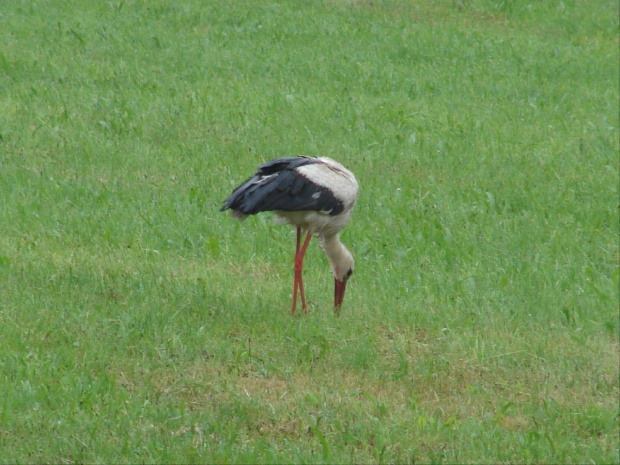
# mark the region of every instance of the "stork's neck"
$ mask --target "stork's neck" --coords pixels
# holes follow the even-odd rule
[[[349,270],[353,269],[354,260],[351,254],[345,246],[340,242],[339,235],[340,234],[330,235],[331,236],[320,235],[321,245],[331,264],[335,278],[341,281],[345,281]]]

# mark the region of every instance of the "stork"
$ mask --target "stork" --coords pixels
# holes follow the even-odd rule
[[[294,263],[294,279],[292,311],[293,316],[296,310],[298,290],[301,297],[303,310],[307,315],[307,307],[302,276],[304,256],[313,235],[318,234],[321,246],[330,261],[335,283],[334,307],[338,314],[343,302],[347,281],[353,273],[354,261],[350,251],[340,242],[339,233],[350,220],[358,194],[358,184],[353,174],[336,161],[326,157],[319,158],[300,156],[279,158],[263,164],[254,175],[236,188],[219,211],[231,210],[231,217],[242,220],[251,215],[266,211],[273,211],[277,222],[296,226],[296,249]],[[302,231],[306,232],[305,240],[301,243]]]

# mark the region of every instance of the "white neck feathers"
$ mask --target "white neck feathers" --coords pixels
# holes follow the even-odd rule
[[[326,236],[324,235],[320,235],[321,245],[330,262],[334,276],[338,281],[346,281],[349,275],[349,271],[352,271],[354,266],[354,261],[352,255],[344,245],[340,241],[339,234]]]

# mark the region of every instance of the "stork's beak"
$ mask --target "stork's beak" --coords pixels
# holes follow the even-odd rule
[[[335,299],[334,303],[336,312],[339,312],[341,306],[343,302],[346,288],[346,281],[340,281],[335,278]]]

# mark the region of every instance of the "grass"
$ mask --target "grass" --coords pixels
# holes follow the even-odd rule
[[[3,463],[46,462],[306,462],[612,463],[620,461],[619,427],[618,78],[618,2],[428,1],[221,2],[7,1],[0,12],[0,393],[0,447]],[[357,262],[340,318],[333,316],[330,268],[315,243],[309,249],[304,273],[311,315],[290,318],[294,232],[260,215],[240,225],[217,211],[223,199],[264,160],[294,154],[327,155],[355,171],[363,190],[353,220],[342,236]]]

